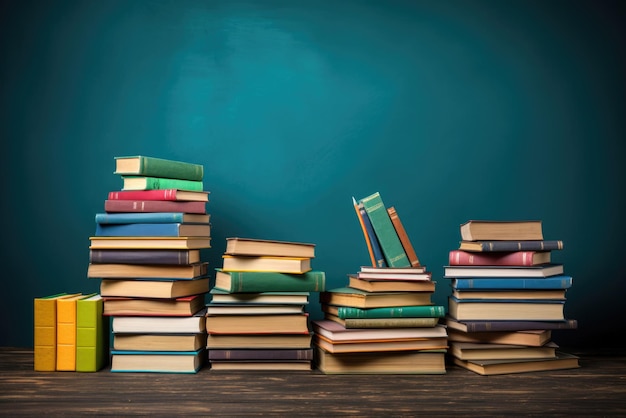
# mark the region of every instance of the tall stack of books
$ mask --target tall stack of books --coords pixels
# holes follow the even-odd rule
[[[222,268],[217,268],[214,288],[210,291],[211,301],[207,305],[206,319],[208,359],[213,370],[311,370],[312,356],[310,323],[306,309],[311,292],[325,291],[325,272],[312,269],[311,262],[315,255],[315,244],[306,243],[233,237],[227,239]]]
[[[315,351],[318,368],[327,374],[374,373],[445,374],[445,355],[447,347],[447,334],[444,326],[437,324],[445,312],[444,306],[434,305],[432,301],[435,285],[432,276],[420,262],[394,208],[386,208],[378,192],[357,202],[353,197],[353,203],[366,240],[373,266],[361,266],[359,273],[348,275],[348,283],[343,287],[331,289],[320,294],[324,320],[313,322]]]
[[[210,248],[211,231],[210,216],[205,210],[209,192],[203,190],[203,165],[143,156],[115,157],[115,173],[121,176],[123,184],[122,190],[110,192],[104,206],[105,212],[96,214],[96,232],[91,238],[88,277],[101,279],[100,292],[104,301],[103,315],[111,317],[113,336],[111,355],[111,372],[149,372],[194,373],[201,369],[206,338],[203,320],[206,295],[209,289],[208,263],[202,260],[201,249]]]
[[[449,354],[456,365],[483,375],[488,375],[574,368],[579,366],[577,357],[561,351],[552,338],[551,331],[557,329],[575,329],[578,321],[566,318],[565,311],[566,292],[572,285],[572,277],[564,274],[564,266],[552,260],[552,252],[564,248],[561,240],[544,240],[541,221],[472,221],[462,224],[460,230],[462,239],[459,248],[449,252],[449,265],[444,266],[445,277],[450,279],[452,293],[449,297],[447,323],[450,345]]]

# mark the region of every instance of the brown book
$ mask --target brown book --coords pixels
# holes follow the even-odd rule
[[[105,200],[104,205],[104,210],[109,213],[114,212],[119,212],[123,213],[127,212],[138,213],[163,212],[176,212],[200,214],[206,214],[206,202],[198,201],[176,201],[154,200]]]
[[[469,220],[460,226],[460,232],[463,241],[479,241],[502,240],[543,240],[542,223],[540,220],[501,221],[488,220]]]
[[[453,357],[454,364],[458,366],[469,370],[481,375],[494,375],[553,370],[570,369],[579,367],[579,357],[568,353],[557,352],[556,356],[552,358],[534,359],[515,359],[493,360],[463,360]]]
[[[234,361],[228,360],[223,361],[217,360],[211,360],[211,370],[245,370],[249,371],[256,370],[279,371],[311,371],[311,360],[257,360],[259,361],[249,360]]]
[[[319,297],[320,302],[325,304],[343,306],[362,308],[391,307],[396,306],[425,305],[432,305],[431,296],[433,292],[366,292],[361,290],[348,287],[330,289],[330,291],[320,292]]]
[[[151,351],[195,351],[206,347],[206,333],[188,334],[138,334],[122,333],[113,335],[113,349],[118,350]]]
[[[252,316],[246,315],[225,315],[207,316],[206,321],[206,329],[209,334],[262,334],[283,333],[287,334],[308,333],[308,313],[300,313],[298,314],[261,314]]]
[[[355,275],[349,275],[349,287],[369,292],[417,291],[418,292],[435,292],[435,282],[431,281],[422,281],[410,280],[406,281],[396,280],[370,280],[360,279]]]
[[[505,331],[464,332],[448,326],[447,332],[449,341],[476,343],[506,344],[532,346],[536,347],[541,346],[547,343],[551,340],[551,330],[547,329],[535,330]]]
[[[348,329],[355,328],[405,328],[428,327],[433,327],[439,323],[439,317],[407,317],[401,318],[397,317],[387,318],[341,318],[338,316],[325,311],[324,312],[324,318],[338,323]]]
[[[149,237],[141,236],[115,237],[93,236],[89,238],[90,240],[90,249],[194,249],[211,248],[211,237]]]
[[[420,267],[420,262],[412,244],[396,210],[394,206],[387,208],[387,211],[398,236],[404,249],[408,259],[413,267]]]
[[[161,265],[127,264],[89,264],[87,276],[91,278],[169,278],[190,279],[206,275],[208,271],[208,262],[200,262],[188,265]]]
[[[396,351],[391,356],[389,352],[331,353],[317,346],[316,350],[317,366],[322,373],[329,374],[361,374],[365,373],[372,374],[445,374],[445,350],[435,351]]]
[[[504,344],[480,343],[475,343],[454,341],[450,341],[449,346],[448,353],[462,360],[484,360],[509,359],[554,358],[556,355],[556,351],[558,347],[555,343],[549,342],[542,346],[532,346]]]
[[[204,294],[172,299],[155,299],[137,298],[115,297],[108,297],[104,298],[104,315],[111,316],[191,316],[204,308]]]
[[[306,258],[313,258],[315,255],[315,244],[298,242],[270,240],[246,238],[234,237],[226,238],[226,247],[225,254],[234,255],[263,256],[295,257]]]
[[[209,292],[209,278],[205,277],[192,280],[141,280],[105,279],[101,281],[100,288],[100,292],[103,297],[107,297],[111,296],[120,297],[155,298],[164,298],[169,299],[183,297]]]

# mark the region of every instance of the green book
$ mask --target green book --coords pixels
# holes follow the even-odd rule
[[[103,368],[108,363],[108,336],[109,334],[108,319],[103,319],[103,300],[99,293],[85,299],[77,300],[76,313],[76,371],[81,372],[95,372]]]
[[[191,191],[203,191],[203,182],[190,180],[166,178],[135,176],[122,176],[123,184],[122,190],[158,190],[173,189]]]
[[[186,162],[143,156],[119,156],[115,158],[116,167],[115,174],[124,175],[137,175],[141,176],[165,178],[182,179],[199,181],[203,179],[203,165]]]
[[[379,192],[373,194],[360,200],[369,218],[387,263],[388,267],[412,267],[385,206]]]
[[[325,290],[325,272],[322,271],[312,270],[302,274],[293,274],[276,272],[258,271],[232,271],[226,272],[221,269],[216,269],[215,288],[223,290],[232,293],[284,292],[320,292]]]
[[[337,316],[342,319],[357,318],[400,318],[423,317],[444,317],[445,313],[445,307],[441,305],[417,305],[415,306],[385,307],[377,308],[363,309],[352,307],[347,307],[341,306],[337,307]]]

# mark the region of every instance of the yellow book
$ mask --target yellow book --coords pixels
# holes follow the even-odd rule
[[[56,371],[76,371],[76,340],[77,324],[76,320],[77,316],[77,300],[92,296],[94,294],[85,295],[80,294],[70,297],[57,300],[57,348]]]

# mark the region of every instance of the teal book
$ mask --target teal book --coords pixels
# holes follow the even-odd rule
[[[154,177],[184,179],[197,181],[203,179],[203,165],[188,162],[172,160],[146,156],[119,156],[115,158],[115,170],[114,174],[125,175],[133,175]]]
[[[103,318],[103,300],[101,294],[97,294],[85,299],[81,299],[76,302],[76,372],[95,372],[101,369],[107,365],[109,356],[108,351],[109,321]]]
[[[141,351],[119,350],[111,350],[111,372],[134,372],[157,373],[197,373],[202,366],[205,353],[205,349],[200,349],[196,351]]]
[[[375,193],[360,200],[369,218],[385,258],[386,262],[389,267],[412,267],[398,235],[379,192]]]
[[[276,272],[258,271],[230,271],[226,272],[221,269],[216,269],[215,288],[223,290],[232,293],[284,292],[320,292],[325,290],[325,272],[316,270],[312,270],[301,274],[293,274]]]
[[[567,289],[571,287],[573,280],[571,276],[561,275],[547,277],[535,278],[490,277],[480,278],[455,278],[451,279],[451,284],[454,289],[467,290],[505,290],[503,289],[511,290],[522,289],[526,290],[531,289],[541,290],[550,289]]]
[[[152,177],[132,176],[122,176],[123,184],[122,190],[126,191],[131,190],[164,190],[171,189],[191,191],[203,191],[203,182],[190,180]]]
[[[95,222],[101,224],[119,224],[142,223],[210,223],[210,214],[196,214],[180,212],[133,212],[125,213],[121,213],[97,213],[95,216]]]
[[[440,318],[445,316],[445,307],[440,305],[417,305],[413,306],[386,307],[365,309],[352,307],[337,306],[337,316],[342,319],[359,318],[371,319],[376,318],[420,318],[424,317],[431,318]]]

